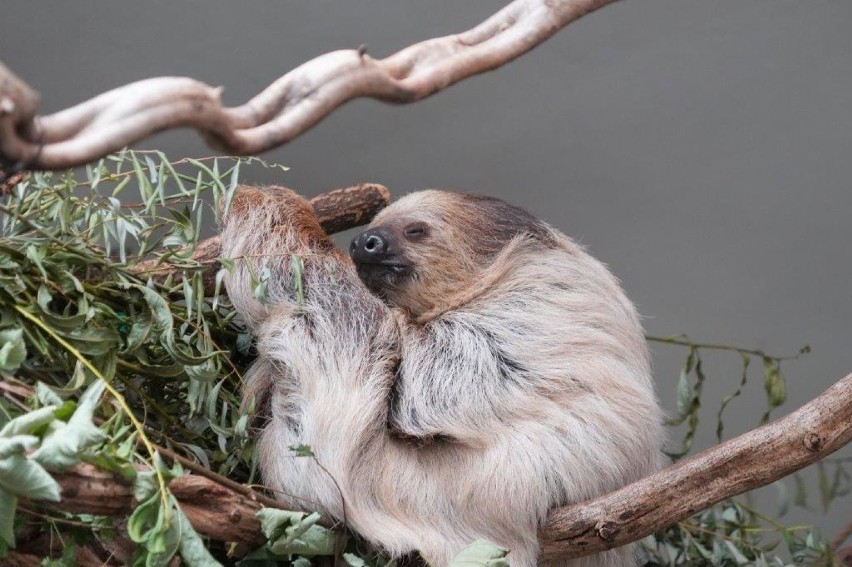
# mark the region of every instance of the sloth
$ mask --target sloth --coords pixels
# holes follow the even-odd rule
[[[351,241],[350,258],[336,248],[320,226],[308,201],[287,189],[243,187],[237,192],[223,221],[223,255],[236,261],[225,282],[233,304],[256,338],[257,358],[248,372],[243,401],[263,417],[256,445],[262,479],[288,507],[318,511],[342,522],[381,551],[395,558],[416,551],[432,566],[447,565],[460,550],[481,537],[509,550],[510,565],[524,567],[539,564],[538,532],[550,508],[594,498],[654,472],[661,465],[662,414],[654,393],[647,348],[637,313],[611,272],[571,239],[531,214],[497,199],[435,190],[410,193],[379,213],[366,230]],[[635,566],[636,548],[628,546],[560,564],[574,566]],[[314,458],[291,458],[293,446],[309,446]]]

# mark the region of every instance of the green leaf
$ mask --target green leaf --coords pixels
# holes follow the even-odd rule
[[[134,353],[147,342],[151,333],[153,326],[153,320],[149,312],[137,313],[127,334],[125,347],[122,352],[126,355],[130,355]]]
[[[56,406],[48,406],[27,413],[17,417],[5,425],[0,432],[0,438],[31,433],[49,423],[55,420],[55,416]]]
[[[0,437],[0,458],[5,458],[14,455],[22,455],[39,444],[39,438],[31,435],[16,435],[9,437]]]
[[[463,549],[450,563],[450,567],[472,567],[477,566],[500,567],[509,567],[509,561],[506,557],[509,551],[485,539],[480,539]]]
[[[10,547],[14,548],[14,522],[17,500],[16,496],[4,490],[0,490],[0,539]]]
[[[176,342],[173,316],[169,304],[165,298],[150,288],[136,284],[121,284],[124,288],[138,290],[142,295],[150,310],[155,327],[160,333],[160,342],[174,360],[182,364],[195,366],[203,364],[207,360],[216,355],[216,351],[201,356],[197,356],[191,353],[189,345],[180,345]]]
[[[180,524],[175,521],[173,507],[167,511],[162,505],[159,493],[155,492],[146,500],[140,503],[131,514],[127,524],[127,532],[131,540],[139,544],[144,553],[145,565],[150,567],[161,566],[165,567],[178,550],[180,543]]]
[[[764,371],[764,386],[768,399],[769,407],[762,418],[761,423],[768,421],[771,410],[779,406],[785,402],[787,397],[786,383],[780,371],[779,363],[775,358],[763,357]]]
[[[19,328],[15,329],[9,329],[0,331],[0,370],[14,370],[18,369],[27,357],[27,350],[23,338],[23,330]]]
[[[316,457],[312,450],[310,446],[306,444],[290,445],[289,449],[294,452],[296,457]]]
[[[76,410],[67,423],[55,428],[47,434],[43,440],[40,448],[33,453],[32,457],[46,468],[56,470],[66,469],[80,462],[80,455],[83,450],[103,442],[107,435],[92,422],[94,411],[97,406],[105,387],[105,382],[98,380],[91,384],[81,397]]]
[[[99,328],[90,325],[64,332],[57,331],[70,342],[83,354],[94,357],[105,355],[116,349],[119,343],[119,335],[115,330],[107,328]]]
[[[307,515],[302,512],[295,512],[270,508],[263,508],[257,512],[263,532],[269,541],[268,546],[272,552],[280,555],[289,554],[295,554],[308,556],[323,555],[333,555],[335,548],[335,535],[332,531],[315,524],[321,518],[317,512]]]
[[[63,404],[63,400],[48,386],[40,381],[36,383],[35,390],[36,396],[39,402],[43,406],[60,406]]]
[[[0,460],[0,489],[15,495],[28,498],[55,501],[60,501],[60,488],[58,484],[44,468],[34,460],[26,458],[22,455],[12,455]]]
[[[221,563],[214,559],[205,546],[203,541],[193,527],[188,519],[176,503],[172,509],[174,514],[178,521],[180,529],[180,541],[179,548],[180,554],[185,563],[190,567],[204,567],[221,566]]]
[[[732,542],[728,540],[724,540],[724,543],[739,566],[740,565],[749,565],[750,563],[749,559],[738,549],[736,547]]]
[[[685,415],[688,409],[690,401],[690,389],[688,375],[684,369],[680,374],[677,387],[677,409],[678,415]]]
[[[89,315],[89,305],[87,300],[85,294],[80,296],[74,314],[59,314],[53,311],[50,306],[53,299],[47,286],[41,285],[37,295],[37,305],[39,306],[43,319],[51,324],[51,326],[59,329],[68,330],[78,328],[86,322]]]
[[[354,554],[350,553],[344,553],[343,558],[350,567],[369,567],[368,563],[361,558]]]

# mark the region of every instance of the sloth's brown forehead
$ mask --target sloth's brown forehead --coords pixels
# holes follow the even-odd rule
[[[373,221],[373,225],[393,225],[419,221],[424,222],[438,228],[445,226],[452,230],[454,237],[475,242],[478,248],[487,253],[495,252],[518,234],[528,234],[545,241],[549,235],[549,230],[546,224],[533,215],[521,208],[494,197],[459,193],[440,190],[427,190],[408,194],[380,213]]]

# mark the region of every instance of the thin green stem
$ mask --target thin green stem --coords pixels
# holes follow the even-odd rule
[[[781,356],[771,355],[759,349],[751,349],[720,343],[694,342],[684,335],[661,336],[651,335],[646,335],[646,341],[700,349],[728,351],[781,361],[798,359],[801,355],[810,351],[809,345],[802,347],[797,354]]]

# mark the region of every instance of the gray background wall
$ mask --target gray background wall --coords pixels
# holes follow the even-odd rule
[[[852,66],[852,4],[846,0],[632,0],[613,5],[574,24],[537,49],[504,69],[467,81],[414,106],[392,107],[373,101],[352,102],[298,140],[265,156],[293,168],[282,178],[256,176],[255,182],[279,181],[309,194],[366,180],[384,183],[398,195],[418,188],[441,187],[493,194],[524,206],[588,245],[593,253],[610,264],[646,318],[651,334],[689,333],[695,339],[736,343],[785,354],[808,342],[814,353],[784,366],[792,395],[779,414],[799,406],[852,369]],[[502,2],[430,0],[311,1],[47,2],[6,0],[3,7],[0,58],[43,94],[42,112],[58,110],[116,85],[155,75],[185,75],[225,86],[225,102],[239,105],[285,71],[325,51],[366,44],[371,55],[381,57],[416,41],[467,29],[500,8]],[[701,445],[712,441],[712,421],[719,397],[736,387],[739,358],[720,354],[706,359],[710,380]],[[731,404],[728,434],[753,428],[764,408],[758,372],[743,398]],[[670,409],[683,350],[653,346],[660,395]],[[160,148],[173,157],[210,154],[193,133],[165,133],[139,146]],[[818,521],[828,533],[851,520],[848,498],[828,514],[796,512],[796,521]]]

